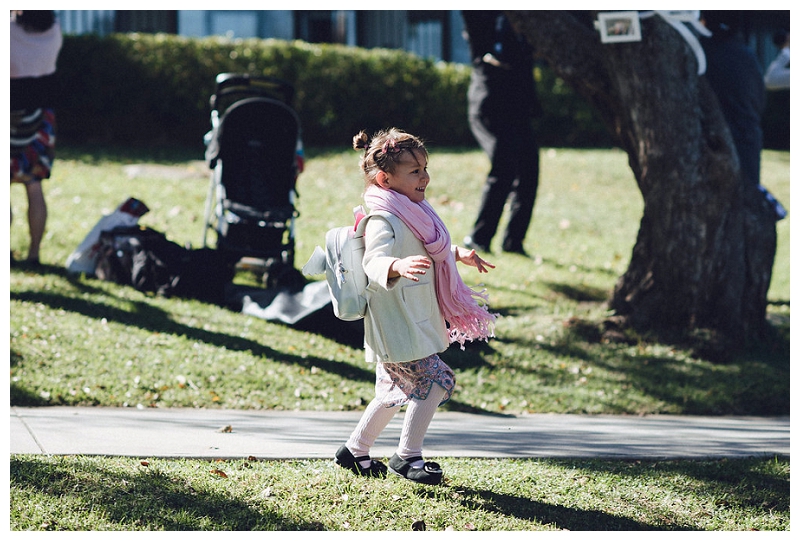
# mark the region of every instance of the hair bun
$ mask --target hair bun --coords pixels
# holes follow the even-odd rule
[[[355,150],[366,149],[368,148],[370,139],[366,132],[363,130],[353,137],[353,147]]]

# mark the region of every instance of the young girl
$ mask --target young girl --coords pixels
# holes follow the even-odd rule
[[[454,372],[437,356],[452,342],[487,339],[492,336],[495,316],[487,310],[485,293],[475,293],[463,283],[456,268],[456,261],[475,267],[482,274],[495,266],[480,258],[474,251],[451,245],[449,232],[424,196],[430,180],[427,170],[428,151],[417,137],[393,128],[376,133],[371,139],[363,131],[354,137],[353,147],[365,151],[360,164],[366,179],[365,202],[372,212],[365,230],[364,268],[369,280],[370,299],[364,321],[366,360],[376,364],[376,395],[348,440],[336,453],[335,463],[360,475],[385,476],[386,465],[369,457],[370,448],[401,406],[408,405],[397,450],[388,463],[391,472],[418,483],[439,484],[443,474],[439,465],[422,459],[423,439],[437,407],[450,399],[455,383]]]

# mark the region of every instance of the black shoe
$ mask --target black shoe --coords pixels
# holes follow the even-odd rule
[[[471,236],[464,237],[464,247],[468,249],[478,251],[476,252],[490,253],[490,248],[488,243],[485,245],[475,242]]]
[[[25,270],[36,270],[41,268],[42,264],[38,258],[30,258],[22,260],[12,261],[12,266],[16,266],[21,268]]]
[[[343,444],[336,453],[334,462],[338,465],[346,469],[350,470],[357,475],[372,477],[385,477],[387,472],[387,467],[379,461],[372,459],[368,456],[360,457],[354,457],[350,450]],[[365,460],[371,460],[370,466],[365,468],[358,463]]]
[[[389,461],[389,471],[395,474],[414,482],[432,485],[440,484],[444,473],[438,463],[434,462],[424,462],[423,468],[415,468],[410,465],[422,459],[422,457],[413,457],[406,460],[402,459],[395,453]]]
[[[511,253],[521,255],[527,257],[529,256],[521,244],[503,244],[503,251],[507,253]]]

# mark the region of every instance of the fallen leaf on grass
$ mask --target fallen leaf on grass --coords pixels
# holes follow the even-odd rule
[[[217,475],[221,477],[226,478],[228,477],[226,473],[223,471],[218,469],[215,469],[211,470],[211,473]]]

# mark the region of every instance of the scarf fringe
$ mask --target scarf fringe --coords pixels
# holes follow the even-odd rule
[[[450,343],[458,342],[462,350],[464,350],[466,341],[488,341],[488,339],[494,337],[494,321],[495,315],[485,310],[486,318],[475,317],[474,315],[464,317],[460,316],[454,317],[452,321],[448,321],[450,328],[448,332]]]
[[[470,299],[471,305],[461,313],[449,315],[446,319],[449,329],[448,333],[450,343],[458,342],[464,351],[466,341],[487,341],[495,336],[494,330],[497,314],[489,312],[488,301],[488,295],[485,289],[479,292],[467,287],[471,294]]]

